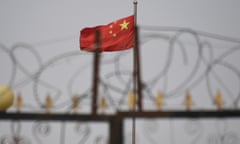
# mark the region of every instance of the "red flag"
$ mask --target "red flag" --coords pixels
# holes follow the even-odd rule
[[[116,51],[125,50],[133,47],[134,26],[134,16],[132,15],[127,17],[119,19],[106,25],[101,25],[94,27],[89,28],[85,28],[80,31],[80,48],[83,50],[93,52],[95,49],[95,36],[96,30],[99,30],[100,34],[100,43],[99,50],[100,52],[105,51]]]

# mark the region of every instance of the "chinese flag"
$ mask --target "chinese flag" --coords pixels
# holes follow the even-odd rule
[[[116,51],[125,50],[133,47],[134,26],[134,16],[132,15],[127,17],[119,19],[106,25],[101,25],[94,27],[89,28],[85,28],[80,31],[80,46],[81,50],[89,51],[91,52],[95,51],[95,37],[96,31],[97,29],[100,33],[99,50],[100,52],[107,51]]]

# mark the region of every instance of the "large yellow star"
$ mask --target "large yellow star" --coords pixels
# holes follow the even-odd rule
[[[129,22],[126,22],[126,20],[124,20],[123,23],[120,24],[121,30],[128,29]]]

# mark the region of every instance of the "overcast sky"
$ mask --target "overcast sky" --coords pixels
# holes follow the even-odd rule
[[[103,0],[99,1],[93,0],[64,0],[60,1],[56,0],[46,1],[41,1],[23,0],[19,1],[15,0],[10,1],[2,0],[0,3],[0,18],[1,22],[0,27],[0,41],[6,45],[10,45],[13,43],[21,41],[31,43],[36,43],[47,40],[57,38],[73,36],[78,37],[80,29],[87,26],[92,26],[100,24],[105,24],[122,17],[133,14],[133,7],[132,0]],[[176,1],[162,0],[138,0],[138,21],[139,25],[175,26],[185,27],[235,37],[240,37],[240,31],[238,31],[240,23],[239,16],[240,10],[239,8],[240,2],[233,0],[228,1],[220,0],[203,0],[199,1],[187,0]]]

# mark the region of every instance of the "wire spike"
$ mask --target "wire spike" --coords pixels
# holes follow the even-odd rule
[[[157,94],[155,101],[155,104],[160,112],[162,110],[163,100],[163,94],[159,91]]]
[[[21,108],[22,108],[23,102],[21,93],[18,93],[17,96],[16,101],[16,105],[15,105],[17,112],[20,112]]]
[[[222,100],[222,96],[220,90],[218,90],[216,91],[215,100],[215,104],[217,108],[218,111],[219,109],[219,112],[222,108],[223,101]]]
[[[105,96],[102,96],[101,99],[100,104],[100,108],[103,113],[105,112],[106,108],[106,100]]]
[[[72,105],[73,113],[77,113],[77,111],[79,107],[79,99],[77,95],[76,95],[72,97]]]
[[[47,95],[45,100],[45,104],[46,112],[49,113],[50,113],[50,109],[52,108],[52,100],[50,96],[51,95]]]
[[[184,103],[185,107],[186,105],[186,110],[189,111],[190,111],[191,107],[193,104],[190,92],[189,91],[188,89],[186,92]]]
[[[130,110],[132,111],[134,109],[135,103],[135,95],[133,90],[132,89],[129,93],[128,98],[128,105]]]

